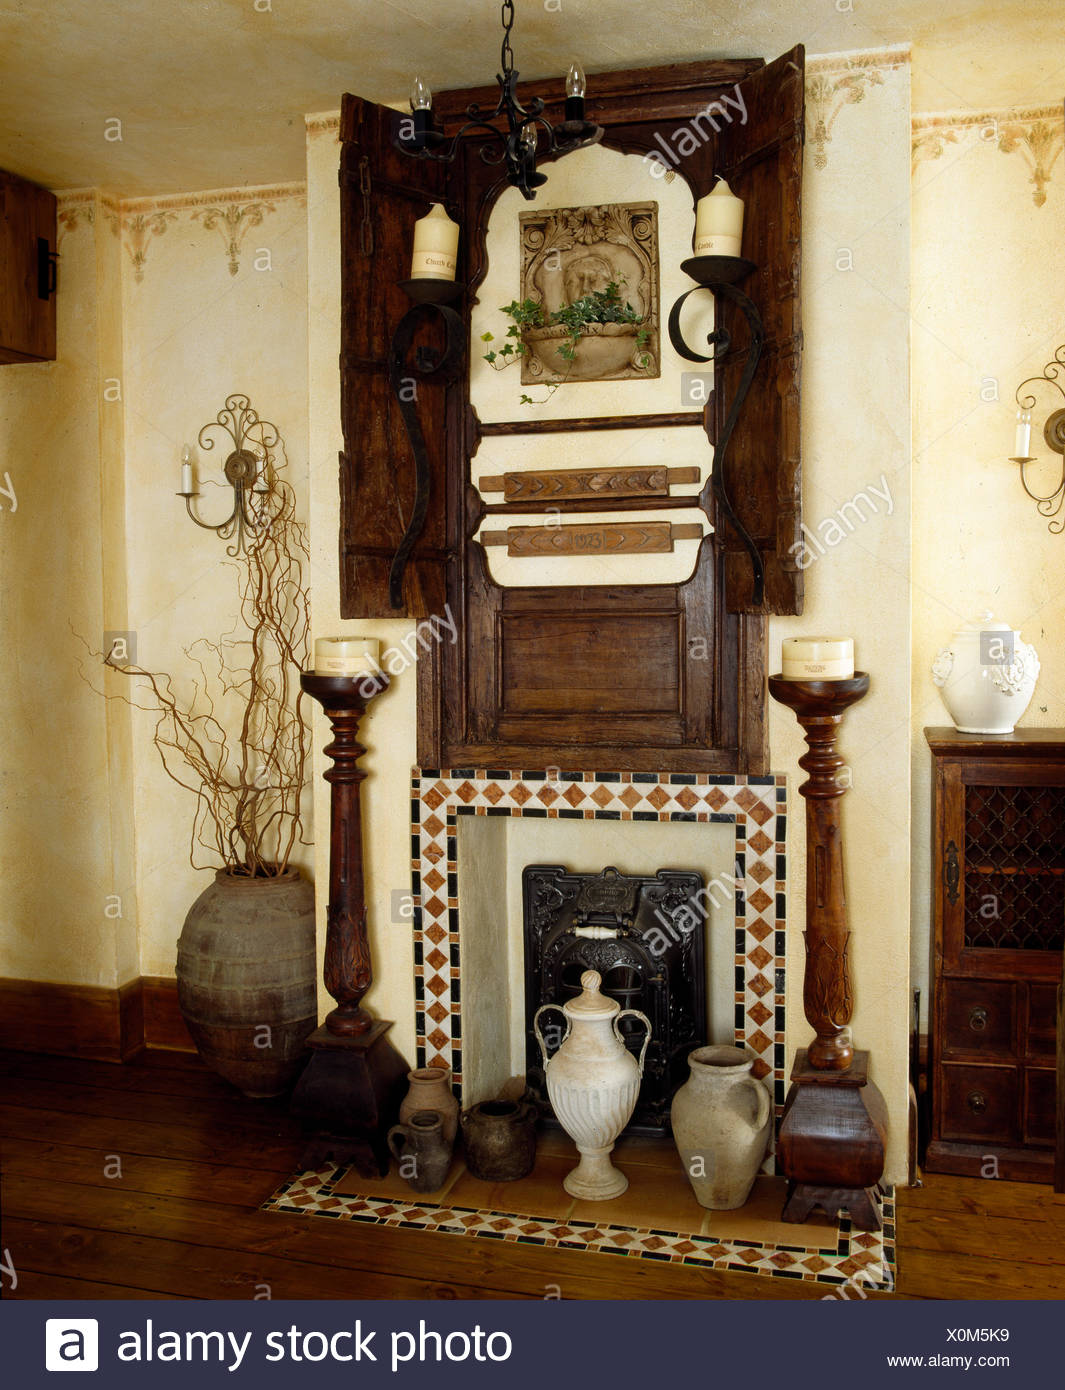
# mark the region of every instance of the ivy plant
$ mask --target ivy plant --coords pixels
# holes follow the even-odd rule
[[[545,316],[543,306],[532,298],[511,302],[500,310],[512,320],[506,331],[506,340],[501,347],[488,349],[483,359],[499,371],[531,353],[522,336],[527,329],[559,326],[567,329],[567,334],[555,351],[569,365],[575,360],[580,339],[588,325],[610,323],[637,326],[636,348],[644,348],[649,338],[649,330],[644,324],[644,318],[629,301],[622,299],[619,283],[611,282],[604,289],[591,292]],[[522,404],[544,404],[568,375],[568,369],[562,381],[549,383],[547,396],[538,402],[525,393],[519,398]],[[493,343],[496,339],[490,331],[481,335],[483,343]],[[638,361],[645,368],[651,359],[644,353]]]

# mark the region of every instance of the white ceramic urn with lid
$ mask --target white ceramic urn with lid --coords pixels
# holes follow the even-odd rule
[[[981,734],[1010,734],[1030,703],[1041,666],[1033,646],[1022,641],[1020,632],[1007,623],[995,620],[988,610],[956,629],[949,647],[941,649],[932,665],[933,679],[959,732]]]
[[[611,1199],[625,1193],[629,1181],[609,1160],[615,1141],[631,1117],[637,1099],[652,1025],[640,1010],[621,1010],[618,1002],[600,992],[601,975],[590,969],[581,975],[582,994],[562,1005],[545,1004],[534,1014],[534,1030],[544,1058],[548,1097],[558,1120],[577,1145],[581,1162],[563,1179],[564,1188],[575,1197],[593,1200]],[[548,1060],[546,1044],[538,1023],[542,1013],[559,1008],[568,1021],[567,1032],[558,1050]],[[638,1061],[626,1047],[617,1024],[627,1015],[640,1019],[647,1030]]]

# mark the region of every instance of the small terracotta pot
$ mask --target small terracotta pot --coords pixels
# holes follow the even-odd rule
[[[533,1104],[502,1100],[481,1102],[462,1113],[461,1119],[467,1168],[474,1177],[487,1182],[515,1181],[528,1175],[535,1163],[537,1110]]]
[[[439,1066],[430,1066],[408,1072],[409,1089],[399,1108],[399,1124],[407,1124],[415,1111],[432,1110],[441,1116],[444,1137],[449,1146],[454,1144],[458,1126],[459,1104],[451,1089],[451,1069]]]

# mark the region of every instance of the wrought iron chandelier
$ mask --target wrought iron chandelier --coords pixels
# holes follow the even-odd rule
[[[554,127],[543,117],[544,101],[536,97],[524,107],[517,98],[518,71],[514,67],[511,33],[514,21],[514,0],[503,0],[501,12],[504,34],[501,49],[501,72],[496,75],[501,94],[494,111],[488,113],[473,103],[466,109],[467,123],[450,139],[434,126],[431,90],[419,75],[413,80],[410,97],[411,117],[402,121],[396,146],[411,156],[446,162],[454,161],[460,139],[474,131],[481,131],[491,139],[480,148],[480,159],[489,164],[505,164],[507,180],[528,199],[535,198],[535,189],[547,181],[545,175],[536,171],[537,157],[563,154],[600,141],[604,132],[600,126],[585,119],[584,104],[586,84],[583,70],[577,61],[571,65],[566,81],[565,120]],[[491,123],[505,116],[506,129]]]

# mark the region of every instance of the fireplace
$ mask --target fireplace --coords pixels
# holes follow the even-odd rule
[[[521,867],[539,859],[582,872],[601,872],[604,864],[616,864],[622,873],[650,875],[661,864],[698,865],[706,883],[731,876],[729,901],[715,912],[712,933],[707,935],[705,990],[712,1041],[732,1041],[755,1053],[754,1073],[772,1083],[778,1112],[785,1095],[785,991],[786,791],[784,778],[701,773],[569,772],[463,768],[447,770],[415,768],[412,777],[412,891],[414,895],[414,980],[418,1065],[450,1066],[463,1105],[491,1098],[509,1077],[526,1072],[524,941],[521,902]],[[507,839],[528,834],[536,846],[531,854]],[[715,847],[702,860],[691,852],[694,845]],[[644,837],[654,848],[640,860]]]
[[[660,868],[654,876],[623,875],[612,865],[595,874],[574,874],[559,865],[529,865],[523,871],[523,902],[526,1050],[526,1075],[533,1093],[546,1105],[546,1085],[540,1050],[532,1026],[537,1009],[546,1003],[560,1005],[580,995],[582,972],[591,969],[600,972],[603,993],[615,999],[622,1010],[639,1010],[649,1019],[651,1030],[639,1096],[628,1129],[633,1132],[662,1133],[667,1129],[673,1092],[687,1077],[687,1053],[706,1040],[705,972],[706,886],[700,872]],[[618,1028],[628,1049],[639,1057],[647,1030],[637,1018],[620,1019]],[[561,1014],[552,1019],[561,1035]]]

